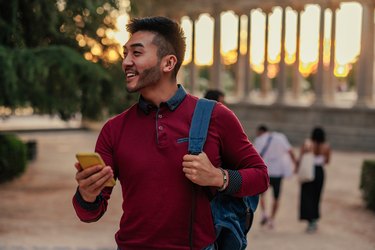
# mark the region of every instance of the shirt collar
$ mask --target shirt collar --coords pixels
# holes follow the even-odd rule
[[[180,104],[184,99],[186,95],[186,92],[184,88],[181,84],[178,84],[178,88],[174,96],[173,96],[166,102],[161,103],[161,106],[166,104],[170,111],[174,111]],[[138,104],[141,109],[145,114],[149,114],[149,113],[152,109],[156,109],[157,107],[151,103],[147,101],[141,96],[139,98]]]

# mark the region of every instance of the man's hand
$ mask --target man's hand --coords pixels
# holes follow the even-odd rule
[[[183,162],[182,164],[185,175],[190,181],[201,186],[206,186],[221,187],[223,184],[223,175],[220,169],[214,167],[204,152],[203,152],[198,155],[192,155],[188,154],[183,157]]]
[[[79,191],[83,199],[87,202],[94,202],[97,196],[99,195],[106,184],[114,175],[111,167],[107,166],[103,167],[100,165],[93,166],[85,169],[82,169],[81,165],[78,162],[74,164],[77,171],[75,178],[77,182],[79,187]]]

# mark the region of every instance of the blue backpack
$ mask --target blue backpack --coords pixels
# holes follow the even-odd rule
[[[216,239],[215,243],[216,249],[225,250],[244,250],[247,245],[247,241],[246,236],[250,229],[253,221],[253,216],[258,204],[259,196],[249,196],[240,198],[227,195],[218,192],[215,196],[209,195],[212,213],[216,234]],[[188,149],[189,153],[197,155],[202,152],[204,144],[206,140],[208,129],[212,111],[216,103],[216,101],[205,99],[199,99],[195,108],[189,133],[189,144]],[[194,187],[193,189],[193,198],[192,221],[194,217],[195,199]],[[210,193],[208,189],[206,189],[206,193]],[[192,235],[190,235],[191,239],[191,246],[192,244]]]

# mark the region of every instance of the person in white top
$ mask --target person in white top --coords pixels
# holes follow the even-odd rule
[[[270,185],[273,191],[273,198],[270,215],[266,211],[266,205],[265,194],[262,194],[260,198],[260,206],[262,214],[261,225],[267,225],[271,230],[274,226],[274,221],[279,205],[279,200],[282,180],[283,178],[292,174],[295,167],[296,159],[291,146],[287,138],[284,134],[277,132],[270,132],[264,124],[257,127],[257,135],[254,141],[254,145],[258,152],[262,157],[268,168],[268,172],[270,179]]]
[[[329,144],[326,140],[326,133],[322,127],[315,127],[312,131],[309,139],[305,140],[304,144],[300,147],[300,153],[298,161],[297,168],[299,168],[299,163],[301,160],[303,155],[308,152],[313,152],[314,156],[314,167],[315,165],[314,179],[309,182],[305,182],[301,183],[300,202],[300,220],[306,220],[308,223],[306,230],[307,233],[314,233],[317,229],[317,222],[320,217],[320,206],[321,196],[325,180],[325,173],[324,169],[326,165],[330,162],[331,154],[331,148]]]

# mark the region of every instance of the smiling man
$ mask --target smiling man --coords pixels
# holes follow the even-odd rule
[[[101,156],[107,166],[103,168],[96,166],[84,170],[76,162],[78,188],[73,198],[73,205],[78,216],[82,221],[89,222],[96,221],[105,213],[113,187],[105,187],[106,182],[113,177],[121,182],[123,201],[123,213],[120,223],[120,228],[114,237],[120,250],[172,249],[178,250],[197,249],[214,249],[215,231],[212,219],[209,200],[202,188],[197,190],[196,196],[192,194],[192,185],[207,186],[229,195],[242,196],[256,195],[265,191],[268,186],[267,169],[263,161],[249,141],[234,113],[218,102],[213,111],[209,131],[203,153],[196,155],[187,154],[187,141],[192,117],[198,98],[188,94],[182,86],[177,84],[176,77],[185,53],[185,41],[182,29],[176,22],[164,17],[149,17],[140,19],[132,19],[127,28],[131,35],[130,39],[124,46],[124,58],[122,66],[126,77],[126,88],[128,92],[140,92],[140,97],[138,103],[106,122],[99,135],[95,149]],[[226,170],[221,169],[225,162]],[[193,216],[191,212],[195,204]]]

